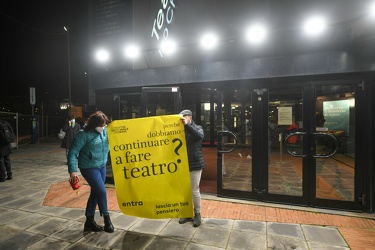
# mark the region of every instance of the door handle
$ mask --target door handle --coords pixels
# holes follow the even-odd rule
[[[330,138],[333,142],[333,146],[329,152],[325,154],[314,154],[313,157],[316,158],[327,158],[331,157],[336,154],[337,150],[338,152],[339,142],[336,137],[330,134],[321,132],[315,132],[314,134],[314,138],[315,137],[319,136],[326,137]]]
[[[306,132],[293,132],[289,134],[284,138],[284,139],[283,143],[284,147],[288,154],[289,154],[294,157],[306,157],[306,154],[303,154],[303,147],[301,143],[300,147],[302,149],[302,153],[295,153],[295,152],[290,150],[288,146],[288,139],[292,136],[303,136],[307,134]]]
[[[225,145],[232,145],[232,147],[230,149],[226,150],[220,150],[218,149],[217,153],[229,153],[233,151],[237,146],[237,141],[238,141],[237,137],[233,132],[229,131],[218,131],[216,135],[216,142],[217,140],[218,144],[222,144],[221,140],[218,139],[220,139],[226,134],[233,137],[234,138],[234,142],[232,143],[228,143]],[[221,146],[220,148],[222,148]]]

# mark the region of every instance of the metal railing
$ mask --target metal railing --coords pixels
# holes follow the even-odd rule
[[[65,121],[65,117],[52,116],[26,115],[17,113],[7,112],[0,111],[0,119],[9,122],[11,125],[17,138],[15,143],[12,144],[12,147],[19,147],[28,144],[37,142],[47,137],[56,136],[62,127]]]

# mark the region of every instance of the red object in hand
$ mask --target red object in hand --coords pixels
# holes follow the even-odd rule
[[[69,182],[73,190],[76,190],[80,188],[80,186],[77,180],[73,181],[74,180],[70,181]]]

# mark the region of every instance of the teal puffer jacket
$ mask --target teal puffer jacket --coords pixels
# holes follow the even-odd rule
[[[96,133],[96,132],[80,130],[75,136],[68,155],[68,169],[69,173],[73,172],[77,172],[76,162],[78,157],[78,166],[80,169],[87,168],[100,168],[106,165],[109,151],[108,138],[106,129],[105,128],[101,134]]]

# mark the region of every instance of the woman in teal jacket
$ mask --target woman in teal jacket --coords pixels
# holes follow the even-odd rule
[[[78,167],[82,175],[90,186],[91,190],[87,203],[85,212],[86,220],[84,227],[85,230],[99,231],[103,230],[102,226],[97,225],[94,219],[96,207],[98,205],[101,217],[103,215],[104,219],[104,231],[111,233],[115,230],[114,229],[109,216],[107,200],[107,194],[105,186],[106,170],[106,166],[109,150],[108,140],[106,127],[109,122],[109,120],[105,114],[100,111],[98,111],[91,115],[82,130],[79,131],[74,138],[73,142],[68,155],[68,170],[70,174],[70,182],[74,183],[79,182],[79,179],[76,165],[78,160]]]

